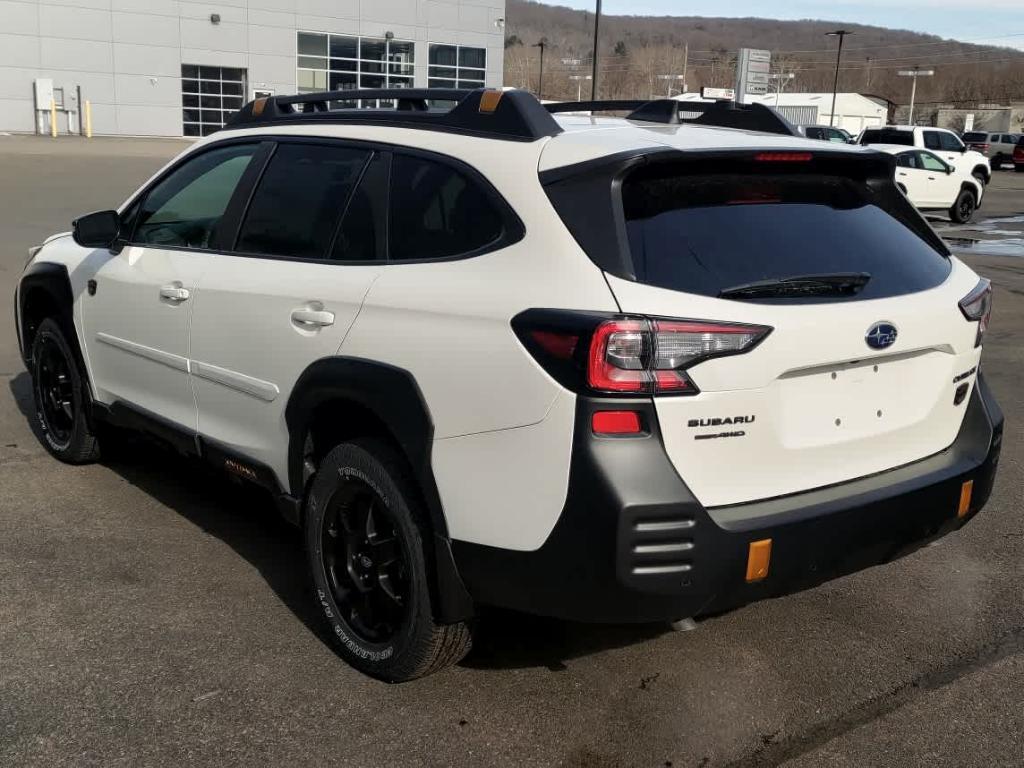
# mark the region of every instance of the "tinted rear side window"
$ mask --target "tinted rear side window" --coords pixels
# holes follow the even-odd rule
[[[714,297],[726,289],[757,281],[805,275],[867,272],[872,278],[852,300],[882,298],[924,290],[940,284],[950,272],[950,262],[890,213],[873,202],[872,193],[860,182],[838,177],[813,174],[774,175],[686,174],[653,168],[632,174],[623,185],[622,198],[633,265],[638,281],[660,287]],[[851,300],[828,297],[810,301]]]
[[[891,144],[913,146],[914,142],[913,132],[908,130],[880,129],[868,129],[863,132],[860,141],[861,144]]]
[[[386,260],[386,227],[388,184],[388,158],[379,151],[368,164],[348,205],[334,242],[331,256],[332,260],[348,262],[370,262]]]
[[[277,148],[255,192],[241,229],[236,248],[239,252],[316,259],[325,258],[339,220],[357,180],[370,155],[368,150],[311,144],[283,144]]]
[[[988,136],[986,133],[974,132],[965,133],[963,138],[965,142],[971,142],[984,143],[988,141]],[[993,136],[992,141],[998,141],[998,136]]]
[[[466,175],[449,165],[418,157],[398,154],[393,156],[391,180],[390,260],[417,260],[450,258],[478,251],[497,241],[503,234],[503,219],[486,191]]]

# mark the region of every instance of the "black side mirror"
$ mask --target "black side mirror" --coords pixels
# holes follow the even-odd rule
[[[76,243],[84,247],[99,248],[111,246],[117,238],[120,230],[120,219],[118,213],[112,209],[88,214],[73,221],[73,237]]]
[[[956,169],[952,166],[946,166],[946,175],[951,175],[955,170]]]

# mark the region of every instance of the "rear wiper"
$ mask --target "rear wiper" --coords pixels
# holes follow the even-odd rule
[[[742,284],[723,289],[718,294],[719,298],[798,297],[803,296],[853,296],[860,292],[870,279],[870,273],[834,273],[801,275],[770,279]]]

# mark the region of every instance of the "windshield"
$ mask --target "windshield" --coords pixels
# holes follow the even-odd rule
[[[731,286],[803,275],[866,273],[872,278],[857,294],[810,299],[827,301],[883,298],[924,290],[940,284],[950,271],[949,261],[890,212],[878,206],[864,183],[838,177],[813,174],[775,175],[681,174],[642,170],[625,180],[622,194],[629,244],[637,280],[651,285],[714,297]]]

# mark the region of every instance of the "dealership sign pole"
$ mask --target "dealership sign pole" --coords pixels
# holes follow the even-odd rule
[[[748,103],[747,95],[767,95],[769,87],[769,77],[771,65],[771,52],[767,50],[743,48],[738,51],[736,89],[736,99],[738,103]]]

